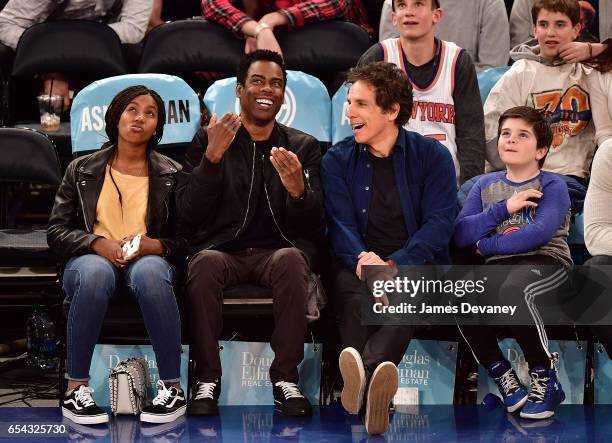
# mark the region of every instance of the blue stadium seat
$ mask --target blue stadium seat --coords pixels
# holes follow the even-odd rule
[[[486,70],[479,72],[477,75],[481,99],[484,104],[491,90],[495,84],[510,68],[509,66],[500,67],[490,68]]]
[[[287,71],[287,83],[284,102],[277,116],[277,121],[287,126],[300,130],[313,136],[322,143],[329,144],[331,137],[330,118],[331,104],[329,96],[323,84],[316,78],[310,75],[295,71]],[[235,94],[236,82],[236,77],[216,81],[207,91],[204,98],[204,102],[211,115],[216,113],[219,117],[228,112],[234,112],[239,113],[239,104]]]
[[[580,213],[575,216],[574,221],[571,225],[568,238],[568,243],[571,245],[585,245],[584,236],[584,213]]]
[[[98,149],[107,139],[104,127],[104,117],[106,109],[114,96],[120,91],[129,86],[142,84],[158,92],[166,104],[166,124],[164,128],[164,135],[160,144],[161,150],[171,145],[187,144],[191,142],[200,124],[200,103],[197,94],[180,78],[174,76],[159,74],[132,74],[108,78],[93,83],[80,91],[74,99],[71,110],[71,128],[72,150],[73,154],[80,154]]]
[[[345,107],[347,103],[348,85],[345,83],[338,89],[332,98],[332,145],[337,143],[345,138],[353,135],[351,128],[350,123],[346,118]]]

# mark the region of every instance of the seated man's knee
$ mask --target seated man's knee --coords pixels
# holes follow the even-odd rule
[[[202,250],[196,254],[190,261],[188,265],[188,274],[190,279],[196,277],[203,277],[215,275],[224,272],[226,266],[225,261],[225,254],[222,252],[214,250]]]
[[[288,273],[286,272],[295,273],[302,273],[307,274],[310,272],[307,259],[304,253],[300,250],[296,248],[285,248],[277,250],[274,257],[275,261],[275,265],[274,267],[277,272]]]
[[[213,250],[202,250],[195,255],[188,264],[188,272],[186,289],[185,293],[187,300],[198,300],[207,295],[216,296],[217,292],[216,288],[224,287],[228,274],[228,266],[226,260],[225,253]]]

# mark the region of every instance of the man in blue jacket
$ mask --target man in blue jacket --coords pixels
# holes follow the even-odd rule
[[[351,70],[347,79],[350,84],[347,113],[354,135],[333,146],[323,158],[321,168],[332,253],[334,257],[334,295],[340,323],[340,334],[343,347],[339,362],[344,384],[341,403],[349,413],[357,414],[362,408],[363,398],[367,387],[364,422],[369,434],[384,433],[388,425],[388,406],[398,387],[397,364],[401,361],[413,332],[413,326],[382,325],[377,327],[363,326],[360,313],[365,288],[363,266],[380,265],[392,270],[397,265],[445,264],[449,262],[448,246],[452,233],[457,209],[455,171],[451,155],[439,142],[401,128],[410,118],[412,107],[411,86],[404,73],[394,65],[379,62]]]

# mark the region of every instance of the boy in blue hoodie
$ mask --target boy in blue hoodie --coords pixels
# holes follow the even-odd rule
[[[477,252],[485,258],[487,264],[511,265],[499,290],[500,299],[513,296],[520,290],[524,295],[526,306],[534,319],[535,326],[511,326],[511,331],[522,349],[530,369],[531,387],[529,394],[500,350],[495,336],[479,326],[462,326],[460,330],[480,364],[486,367],[498,386],[508,412],[520,411],[523,418],[540,419],[552,416],[557,405],[566,398],[558,381],[553,356],[549,351],[546,333],[534,302],[535,296],[549,293],[564,284],[567,279],[567,269],[572,263],[566,239],[568,233],[570,200],[565,181],[557,175],[541,170],[553,137],[550,127],[542,115],[532,108],[519,105],[506,111],[499,117],[498,136],[498,153],[507,170],[483,175],[472,188],[458,217],[453,240],[459,248],[474,246]]]

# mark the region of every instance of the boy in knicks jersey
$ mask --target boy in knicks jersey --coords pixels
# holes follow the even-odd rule
[[[488,276],[488,286],[497,293],[499,303],[516,303],[515,323],[509,326],[511,334],[522,348],[529,369],[531,385],[529,394],[499,348],[493,326],[460,326],[460,330],[478,362],[485,367],[498,386],[508,412],[520,411],[521,418],[542,419],[552,416],[557,405],[566,398],[558,379],[554,363],[558,357],[549,351],[547,335],[535,302],[543,297],[547,298],[564,285],[568,279],[567,270],[572,264],[569,248],[566,241],[569,225],[569,195],[564,180],[556,174],[540,171],[554,136],[541,113],[532,108],[522,106],[509,109],[500,116],[498,127],[498,152],[507,170],[483,175],[473,186],[457,219],[454,236],[454,244],[461,248],[472,247],[486,259],[486,264],[507,266],[503,273],[492,271]]]
[[[498,117],[507,109],[517,106],[531,106],[543,115],[550,125],[553,133],[553,140],[543,169],[563,175],[572,196],[572,212],[581,212],[586,191],[586,184],[595,148],[595,138],[589,90],[587,81],[592,69],[580,63],[565,63],[560,56],[560,48],[576,39],[580,31],[580,6],[578,0],[535,0],[531,11],[534,24],[534,33],[538,44],[533,47],[522,45],[511,51],[511,57],[516,61],[509,71],[505,73],[492,89],[485,103],[485,126],[487,146],[487,159],[495,171],[505,168],[497,153],[496,141]]]
[[[458,185],[484,172],[485,147],[484,140],[484,118],[474,64],[468,53],[451,42],[440,40],[434,37],[434,27],[441,21],[443,12],[438,0],[392,0],[392,21],[398,32],[399,38],[386,39],[370,47],[360,58],[358,67],[377,61],[385,61],[396,65],[406,72],[412,86],[414,100],[412,114],[405,128],[438,140],[449,149],[454,161]]]

